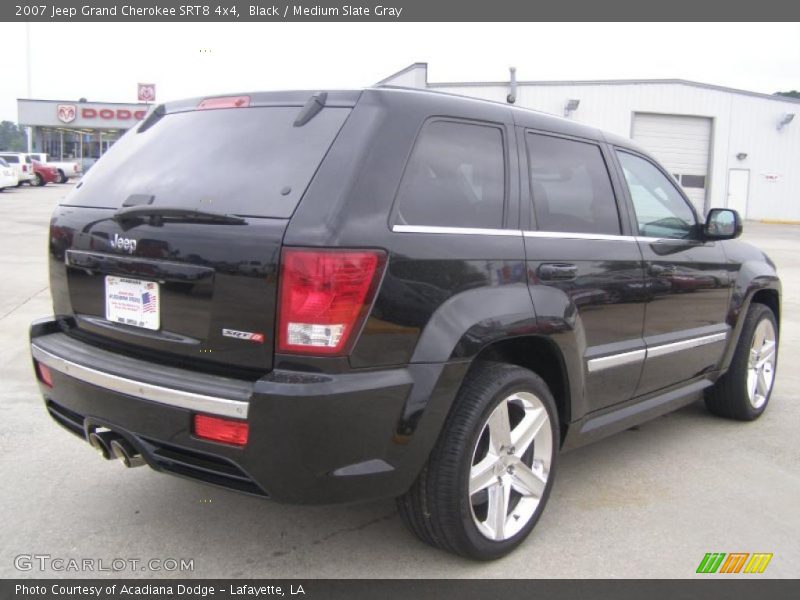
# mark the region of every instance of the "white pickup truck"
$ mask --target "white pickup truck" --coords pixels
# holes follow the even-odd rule
[[[51,161],[46,153],[29,153],[28,156],[37,161],[57,169],[59,177],[56,183],[66,183],[70,178],[79,177],[83,174],[80,163],[76,161]]]

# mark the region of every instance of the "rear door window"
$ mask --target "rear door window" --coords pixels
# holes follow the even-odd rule
[[[19,164],[19,160],[18,156],[14,155],[4,155],[3,158],[9,163]]]
[[[395,220],[396,224],[476,228],[499,228],[503,226],[505,195],[505,166],[503,133],[500,127],[459,121],[436,120],[428,123],[418,138],[400,184],[396,201],[397,211]]]
[[[166,114],[149,127],[131,129],[100,158],[83,179],[83,185],[66,199],[66,204],[83,206],[119,208],[131,195],[153,195],[152,205],[213,211],[244,216],[287,218],[291,216],[311,180],[350,112],[350,108],[326,107],[303,126],[295,127],[294,122],[302,107],[296,106],[198,110]]]
[[[530,182],[537,228],[542,231],[607,234],[619,235],[621,231],[617,206],[607,167],[599,146],[591,143],[539,134],[528,133],[526,137],[528,147]]]

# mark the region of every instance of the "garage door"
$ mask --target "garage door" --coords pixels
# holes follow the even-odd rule
[[[679,181],[687,195],[701,214],[704,214],[708,176],[711,135],[711,118],[637,113],[634,116],[632,137],[644,148],[653,154],[670,173]]]

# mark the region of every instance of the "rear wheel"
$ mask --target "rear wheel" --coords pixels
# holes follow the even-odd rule
[[[37,173],[36,172],[30,182],[30,185],[40,187],[44,185],[45,183],[44,179]]]
[[[530,533],[542,513],[553,482],[559,439],[555,403],[545,382],[529,370],[506,364],[482,362],[476,365],[465,380],[451,413],[427,464],[410,490],[397,501],[403,521],[416,535],[429,544],[472,558],[486,560],[502,557],[520,544]]]
[[[772,390],[777,362],[778,328],[774,313],[766,306],[759,303],[753,303],[748,310],[738,343],[728,371],[706,395],[705,402],[710,411],[716,415],[739,420],[753,420],[759,417],[767,407]]]

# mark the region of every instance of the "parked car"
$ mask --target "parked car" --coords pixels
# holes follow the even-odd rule
[[[18,176],[15,170],[2,158],[0,158],[0,193],[7,187],[16,187],[18,184]]]
[[[40,162],[36,160],[32,160],[31,165],[34,173],[34,177],[29,183],[33,186],[43,186],[49,183],[53,183],[59,180],[59,174],[56,168]]]
[[[34,172],[32,166],[32,160],[25,153],[17,152],[8,152],[4,151],[0,153],[0,158],[2,158],[14,169],[17,174],[18,181],[17,186],[28,183],[34,179]]]
[[[108,457],[283,502],[324,503],[396,497],[401,516],[413,533],[434,546],[481,560],[501,557],[523,542],[543,512],[556,474],[559,453],[623,430],[705,397],[710,412],[738,420],[756,420],[768,406],[777,364],[781,286],[774,264],[763,252],[738,240],[742,223],[735,210],[713,209],[704,222],[664,167],[630,141],[563,119],[507,105],[432,92],[380,87],[357,92],[265,93],[181,101],[159,106],[108,151],[52,214],[50,280],[55,317],[35,322],[29,331],[35,371],[49,414]],[[696,278],[691,295],[665,284],[684,275]],[[164,176],[163,156],[171,156],[168,178]]]
[[[58,174],[57,183],[65,183],[70,179],[80,177],[82,174],[81,164],[77,161],[55,161],[50,159],[46,153],[29,153],[30,158],[55,168]]]

